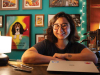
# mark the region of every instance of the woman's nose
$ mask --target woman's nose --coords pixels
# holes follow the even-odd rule
[[[63,29],[60,25],[58,31],[60,33],[64,32],[63,31]]]

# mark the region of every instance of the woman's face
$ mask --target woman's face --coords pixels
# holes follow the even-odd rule
[[[69,35],[71,30],[70,27],[70,25],[68,21],[65,17],[61,17],[57,19],[53,26],[53,33],[57,38],[58,40],[62,40],[66,39]],[[62,27],[61,28],[61,26],[62,26]]]

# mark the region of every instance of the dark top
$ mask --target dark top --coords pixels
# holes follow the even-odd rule
[[[62,50],[57,47],[56,46],[55,44],[50,42],[51,41],[46,40],[42,40],[44,41],[38,43],[33,46],[34,47],[37,49],[38,53],[49,56],[52,56],[56,53],[80,53],[85,47],[86,49],[86,46],[77,42],[73,43],[69,42],[67,46],[66,45],[65,49],[62,49]]]

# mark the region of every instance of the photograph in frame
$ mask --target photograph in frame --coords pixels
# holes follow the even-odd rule
[[[1,30],[0,32],[0,37],[1,35]]]
[[[30,45],[30,41],[31,35],[30,37],[31,32],[31,28],[30,30],[31,24],[31,14],[25,14],[27,15],[23,14],[25,15],[20,14],[22,15],[19,14],[17,15],[5,15],[5,35],[7,36],[11,36],[12,38],[12,50],[18,50],[16,51],[27,50],[29,47],[30,49],[31,43]]]
[[[70,15],[73,19],[77,27],[81,25],[80,22],[80,14],[70,14]]]
[[[79,0],[49,0],[49,7],[78,7],[79,5]]]
[[[35,27],[44,27],[44,14],[36,14],[35,17]]]
[[[70,14],[70,15],[73,19],[77,27],[80,26],[80,14]],[[49,14],[48,17],[48,26],[50,26],[50,20],[56,15],[52,14]]]
[[[22,9],[24,10],[28,9],[26,10],[31,9],[42,9],[42,0],[21,0],[23,1],[22,4]]]
[[[19,5],[18,4],[19,0],[0,0],[0,10],[18,10]]]
[[[35,44],[44,40],[47,38],[44,34],[35,34]]]
[[[3,17],[4,16],[0,15],[0,28],[3,27]]]

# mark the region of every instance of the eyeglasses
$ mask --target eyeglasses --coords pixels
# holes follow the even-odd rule
[[[58,30],[61,25],[62,30],[63,29],[66,29],[68,26],[68,24],[66,23],[64,23],[60,25],[56,24],[52,25],[55,30]]]

